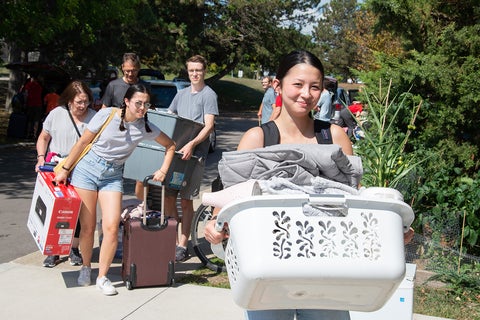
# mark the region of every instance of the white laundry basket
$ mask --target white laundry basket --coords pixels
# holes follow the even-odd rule
[[[405,274],[403,232],[408,229],[414,218],[413,210],[401,200],[384,198],[380,196],[326,195],[302,195],[273,195],[253,196],[234,201],[224,207],[219,214],[216,227],[221,228],[226,221],[229,225],[230,237],[225,252],[225,260],[234,301],[243,308],[253,310],[280,309],[325,309],[371,311],[381,308],[400,284]]]

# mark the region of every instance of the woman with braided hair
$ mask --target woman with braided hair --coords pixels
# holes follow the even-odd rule
[[[118,292],[106,276],[114,257],[117,245],[117,236],[120,219],[123,188],[123,167],[126,160],[142,140],[154,140],[166,148],[163,164],[159,163],[160,170],[155,171],[153,181],[163,181],[174,156],[175,148],[175,143],[155,125],[148,122],[147,111],[150,106],[150,95],[147,88],[142,84],[135,84],[130,86],[125,95],[122,107],[113,109],[114,114],[90,150],[78,163],[72,171],[71,183],[75,188],[83,202],[79,218],[82,228],[80,234],[80,246],[83,257],[83,263],[78,280],[78,286],[89,286],[91,282],[91,262],[94,240],[94,234],[97,220],[96,216],[97,198],[100,205],[102,216],[103,239],[99,259],[99,270],[95,286],[106,295],[113,295]],[[87,145],[91,142],[107,120],[112,112],[112,108],[103,108],[91,120],[80,139],[73,147],[63,167],[56,175],[55,182],[60,183],[66,183],[70,169]]]

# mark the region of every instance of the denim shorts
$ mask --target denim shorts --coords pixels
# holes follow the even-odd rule
[[[73,170],[71,178],[71,184],[75,187],[88,190],[97,191],[115,191],[123,193],[123,164],[117,164],[107,161],[100,157],[92,151],[89,151],[79,162]]]

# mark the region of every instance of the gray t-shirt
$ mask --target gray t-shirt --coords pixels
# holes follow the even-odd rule
[[[78,134],[68,114],[67,109],[63,106],[58,106],[50,112],[43,123],[43,128],[51,137],[51,139],[48,150],[59,154],[63,157],[67,156],[73,146],[79,138]],[[88,108],[86,116],[82,123],[76,125],[81,135],[82,134],[90,121],[96,113],[93,109]]]
[[[274,89],[270,86],[266,91],[262,100],[262,106],[263,104],[262,111],[262,118],[261,120],[262,124],[268,122],[271,116],[275,102],[276,98]]]
[[[97,141],[92,145],[92,151],[107,161],[122,165],[127,159],[139,143],[143,140],[153,140],[160,135],[161,130],[150,122],[148,123],[153,132],[146,132],[144,118],[138,119],[132,122],[125,122],[126,131],[120,131],[119,127],[121,120],[120,116],[116,113],[111,121],[104,130]],[[87,129],[96,134],[105,122],[110,114],[111,108],[104,108],[99,111],[88,124]]]
[[[104,94],[102,98],[102,103],[108,107],[121,107],[123,103],[126,92],[131,85],[125,82],[122,77],[117,79],[113,80],[108,84]],[[140,79],[138,83],[145,85],[150,92],[150,84]]]
[[[320,97],[319,101],[317,105],[320,109],[315,115],[315,119],[321,120],[323,121],[330,122],[332,115],[331,93],[327,90],[323,90]]]
[[[209,86],[205,86],[200,92],[194,93],[191,92],[191,86],[178,91],[171,104],[168,109],[170,111],[183,118],[185,118],[204,124],[204,115],[209,114],[218,115],[218,110],[217,95]]]
[[[205,86],[200,92],[194,93],[191,92],[191,86],[178,91],[168,109],[169,111],[174,113],[183,118],[189,119],[200,123],[204,124],[204,116],[207,114],[211,114],[216,116],[219,114],[218,110],[217,95],[209,86]],[[209,143],[202,143],[195,148],[195,156],[206,157],[208,154]]]

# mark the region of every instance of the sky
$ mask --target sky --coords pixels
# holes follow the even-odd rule
[[[306,14],[311,14],[320,17],[320,12],[319,14],[318,8],[322,6],[330,1],[331,0],[322,0],[317,8],[311,8],[305,11]],[[307,35],[311,35],[312,32],[314,27],[314,24],[310,24],[302,29],[301,31],[302,33]]]

